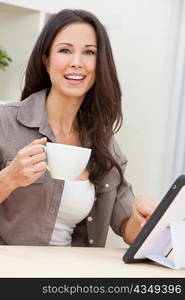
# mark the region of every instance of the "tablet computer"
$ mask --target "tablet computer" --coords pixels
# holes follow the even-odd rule
[[[170,222],[175,221],[181,221],[185,219],[185,175],[180,175],[176,180],[171,187],[154,211],[137,236],[133,242],[127,250],[122,258],[125,263],[141,262],[149,260],[147,257],[154,254],[161,254],[166,258],[172,249],[170,234]]]

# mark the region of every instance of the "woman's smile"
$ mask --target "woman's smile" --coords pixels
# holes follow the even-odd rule
[[[78,85],[83,84],[86,77],[86,75],[79,73],[70,73],[65,75],[64,76],[65,80],[66,79],[67,84],[72,85]]]

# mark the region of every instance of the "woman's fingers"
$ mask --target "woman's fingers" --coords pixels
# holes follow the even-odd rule
[[[152,214],[157,206],[158,205],[157,200],[149,196],[143,195],[140,196],[137,196],[135,199],[134,207],[135,215],[141,226],[142,228],[146,222]]]
[[[45,145],[46,141],[47,143],[47,139],[46,137],[42,137],[44,138],[34,140],[29,144],[25,146],[25,147],[20,150],[20,151],[29,149],[33,149],[34,152],[34,149],[40,149],[42,150],[42,145]],[[33,146],[37,146],[35,147],[31,147]],[[37,154],[36,152],[35,154]],[[37,147],[38,146],[38,148]]]
[[[135,210],[135,217],[137,220],[137,222],[141,225],[139,226],[143,226],[145,224],[146,220],[146,218],[137,210]]]
[[[22,174],[19,174],[20,187],[21,186],[28,185],[35,181],[38,178],[46,171],[47,167],[47,166],[46,162],[43,161],[31,166],[24,168],[23,172],[22,170]]]
[[[46,159],[47,157],[45,152],[40,152],[42,153],[36,154],[26,159],[28,160],[25,161],[25,165],[34,165],[42,161],[46,161]]]
[[[143,215],[145,217],[147,217],[151,215],[157,206],[158,205],[157,200],[147,195],[140,195],[142,196],[137,196],[135,199],[135,207],[139,213]]]
[[[30,146],[40,144],[45,144],[47,141],[47,137],[42,137],[44,138],[34,140],[28,145],[26,146]]]
[[[18,157],[21,159],[22,158],[31,156],[45,152],[42,144],[36,144],[38,145],[33,145],[27,146],[18,151]]]
[[[33,169],[34,173],[42,172],[46,171],[47,167],[47,165],[45,161],[40,161],[42,162],[39,162],[33,166]]]

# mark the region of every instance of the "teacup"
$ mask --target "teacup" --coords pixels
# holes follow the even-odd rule
[[[82,147],[75,146],[56,143],[47,142],[44,147],[45,151],[46,151],[47,157],[48,169],[50,173],[52,178],[56,179],[65,180],[75,180],[82,172],[86,167],[88,163],[91,153],[91,149]]]

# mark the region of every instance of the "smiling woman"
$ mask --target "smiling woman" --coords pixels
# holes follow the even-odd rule
[[[121,99],[121,92],[113,57],[110,42],[106,30],[97,18],[92,14],[83,10],[76,10],[72,11],[67,9],[53,16],[48,22],[41,33],[36,43],[29,60],[26,73],[25,86],[22,93],[22,101],[35,92],[42,90],[46,87],[47,91],[46,107],[49,125],[50,125],[57,141],[61,143],[68,143],[73,145],[84,146],[90,142],[93,148],[91,159],[88,166],[89,174],[89,179],[95,184],[100,185],[100,181],[111,167],[115,166],[120,176],[120,184],[123,180],[122,171],[119,164],[109,150],[108,146],[113,135],[120,127],[122,122]],[[68,76],[80,76],[85,76],[85,78],[80,80],[73,79]]]
[[[44,27],[35,45],[30,57],[26,71],[25,84],[20,102],[0,106],[0,237],[0,244],[32,245],[91,246],[101,247],[105,246],[109,226],[128,243],[132,242],[144,223],[152,213],[156,205],[154,200],[145,196],[141,196],[134,198],[131,186],[124,178],[127,161],[115,140],[114,133],[118,131],[122,123],[121,98],[121,92],[108,35],[103,25],[93,14],[83,10],[72,10],[66,9],[53,16]],[[87,166],[75,181],[65,181],[52,178],[47,168],[47,158],[43,146],[46,141],[91,148],[91,156]]]

